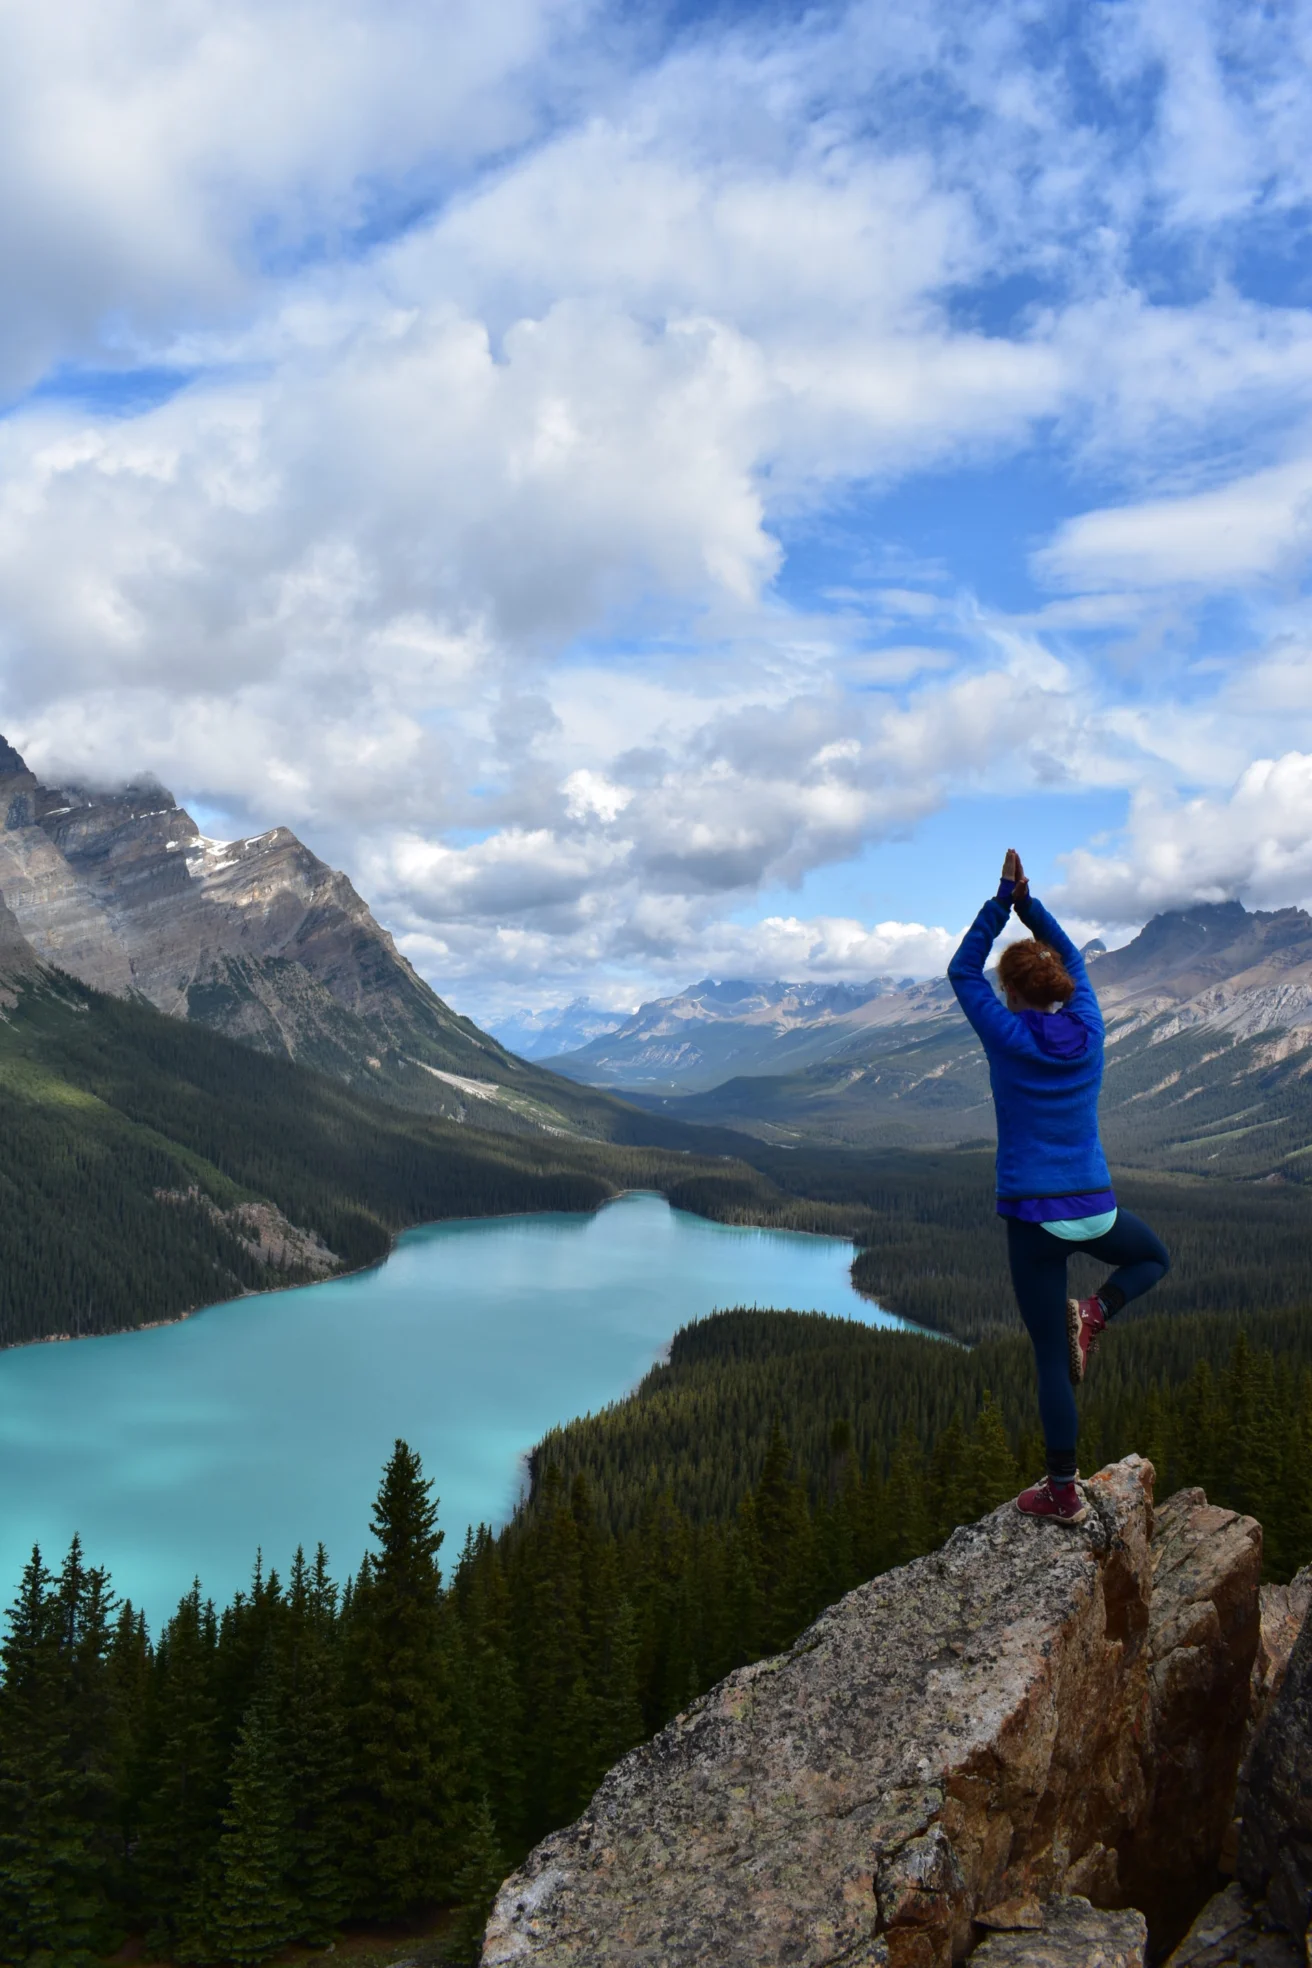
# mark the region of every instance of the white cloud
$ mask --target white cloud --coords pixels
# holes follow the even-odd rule
[[[1183,585],[1220,591],[1276,575],[1297,576],[1312,553],[1312,449],[1306,458],[1235,479],[1220,487],[1186,497],[1153,500],[1085,514],[1062,525],[1052,543],[1034,556],[1038,573],[1055,585],[1099,589],[1161,588]]]
[[[0,425],[0,721],[45,770],[157,774],[236,818],[297,825],[353,874],[436,978],[663,976],[711,966],[850,975],[938,966],[944,932],[833,917],[742,926],[756,896],[908,829],[953,792],[1146,783],[1138,811],[1182,830],[1175,874],[1140,828],[1124,870],[1084,857],[1118,908],[1196,876],[1182,785],[1205,789],[1195,829],[1253,755],[1308,742],[1291,581],[1307,557],[1312,466],[1312,316],[1241,293],[1231,272],[1238,226],[1295,210],[1307,177],[1308,29],[1263,11],[1136,0],[1039,35],[1027,4],[844,8],[679,31],[587,0],[303,9],[198,0],[180,15],[121,0],[44,13],[25,0],[0,96],[0,168],[21,191],[0,216],[0,379],[15,389],[62,364],[140,362],[194,380],[153,410],[78,408],[57,386]],[[1032,502],[956,554],[979,511],[954,503],[957,478],[1029,451],[1085,488],[1090,508],[1034,541]],[[1257,609],[1249,693],[1166,662],[1204,589]],[[969,592],[1032,548],[1034,571],[1068,598],[1001,613]],[[921,536],[862,502],[909,479]],[[803,600],[812,544],[826,600]]]
[[[1256,907],[1283,906],[1312,897],[1312,754],[1292,751],[1280,757],[1254,760],[1227,796],[1175,800],[1149,795],[1134,802],[1126,852],[1106,856],[1082,850],[1069,857],[1064,895],[1081,914],[1100,921],[1134,922],[1161,908],[1238,898]]]
[[[384,13],[357,0],[326,0],[311,10],[287,0],[202,0],[170,9],[142,0],[63,0],[58,9],[19,3],[5,9],[5,60],[0,75],[0,174],[9,190],[0,213],[0,263],[7,295],[0,337],[0,392],[35,381],[50,362],[86,357],[108,342],[120,352],[202,318],[236,318],[281,260],[322,253],[444,189],[454,172],[532,136],[555,92],[552,46],[584,26],[587,0],[450,0],[438,9],[416,0],[393,0]]]

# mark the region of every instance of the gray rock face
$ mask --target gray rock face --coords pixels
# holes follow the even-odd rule
[[[1287,1585],[1268,1584],[1261,1588],[1261,1632],[1252,1676],[1251,1727],[1256,1731],[1282,1687],[1295,1642],[1312,1606],[1312,1564],[1302,1568]]]
[[[17,1001],[16,986],[41,974],[42,966],[34,951],[23,935],[13,914],[0,898],[0,1006],[10,1007]]]
[[[1146,1794],[1137,1751],[1148,1722],[1151,1467],[1132,1457],[1088,1484],[1097,1509],[1085,1530],[1069,1533],[1026,1520],[1010,1506],[955,1534],[941,1552],[862,1587],[831,1608],[786,1655],[737,1672],[612,1772],[579,1823],[545,1841],[501,1891],[486,1934],[483,1968],[515,1963],[752,1968],[886,1961],[894,1968],[938,1968],[966,1952],[975,1911],[1029,1896],[1041,1899],[1072,1890],[1115,1895],[1117,1846],[1135,1821]]]
[[[1214,1879],[1218,1857],[1232,1814],[1237,1776],[1247,1728],[1251,1677],[1259,1640],[1259,1586],[1262,1562],[1262,1532],[1254,1520],[1208,1504],[1202,1489],[1190,1489],[1170,1497],[1157,1514],[1152,1539],[1152,1592],[1149,1627],[1149,1746],[1144,1760],[1149,1783],[1143,1816],[1121,1851],[1121,1885],[1129,1900],[1147,1913],[1156,1935],[1178,1936]]]
[[[1306,1953],[1295,1945],[1288,1934],[1267,1924],[1236,1882],[1208,1902],[1166,1964],[1166,1968],[1305,1968]]]
[[[1252,1897],[1265,1899],[1271,1917],[1301,1941],[1312,1923],[1312,1620],[1305,1620],[1289,1659],[1283,1683],[1255,1737],[1244,1768],[1239,1797],[1242,1826],[1238,1856],[1239,1878]]]
[[[1230,1783],[1256,1642],[1260,1533],[1252,1522],[1209,1507],[1197,1492],[1163,1508],[1163,1534],[1152,1544],[1151,1466],[1132,1456],[1086,1485],[1095,1512],[1079,1532],[1026,1521],[1009,1505],[955,1534],[941,1552],[869,1583],[833,1606],[786,1655],[737,1672],[609,1774],[584,1817],[542,1843],[501,1890],[484,1938],[483,1968],[840,1968],[945,1968],[983,1938],[980,1962],[1097,1962],[1142,1961],[1144,1923],[1136,1913],[1108,1926],[1083,1906],[1125,1907],[1129,1876],[1144,1864],[1143,1826],[1154,1798],[1167,1808],[1187,1783]],[[1159,1824],[1154,1848],[1161,1870],[1211,1860],[1230,1811],[1227,1796],[1199,1830]],[[1186,1755],[1182,1732],[1196,1725],[1205,1746]]]
[[[1086,1898],[1070,1896],[1049,1901],[1041,1908],[1041,1925],[1037,1930],[992,1934],[970,1958],[982,1968],[1145,1968],[1148,1923],[1137,1910],[1106,1911],[1093,1908]]]
[[[145,782],[110,793],[42,787],[13,748],[0,738],[0,893],[23,937],[42,961],[114,996],[139,996],[166,1014],[187,1016],[268,1051],[285,1053],[360,1086],[437,1112],[456,1112],[463,1097],[442,1071],[515,1081],[519,1063],[450,1010],[416,974],[345,877],[324,864],[285,828],[231,843],[209,842],[164,788]],[[495,1122],[496,1086],[491,1086],[480,1118]]]

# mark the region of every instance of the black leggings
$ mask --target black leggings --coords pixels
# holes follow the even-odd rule
[[[1067,1480],[1075,1474],[1079,1415],[1070,1378],[1067,1324],[1067,1260],[1077,1250],[1118,1268],[1099,1290],[1110,1316],[1124,1304],[1146,1292],[1166,1274],[1171,1260],[1164,1246],[1151,1228],[1122,1207],[1110,1231],[1099,1237],[1078,1241],[1059,1238],[1041,1225],[1006,1217],[1010,1268],[1018,1307],[1033,1344],[1038,1374],[1040,1411],[1045,1438],[1049,1475]]]

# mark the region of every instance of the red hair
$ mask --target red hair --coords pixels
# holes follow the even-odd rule
[[[1074,994],[1075,985],[1054,949],[1048,944],[1035,940],[1013,943],[1003,951],[998,968],[1004,989],[1018,997],[1030,1008],[1042,1009],[1055,1002],[1065,1005]]]

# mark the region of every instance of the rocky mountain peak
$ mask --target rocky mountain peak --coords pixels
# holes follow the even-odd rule
[[[148,775],[108,788],[88,783],[44,786],[9,742],[0,738],[0,893],[16,935],[40,962],[112,995],[141,998],[167,1014],[198,1020],[248,1044],[289,1055],[372,1091],[439,1112],[462,1110],[460,1096],[442,1073],[513,1078],[518,1064],[444,1004],[404,959],[344,874],[329,867],[284,826],[231,842],[208,841],[168,789]]]
[[[21,756],[6,739],[0,736],[0,779],[27,773],[27,767]]]

